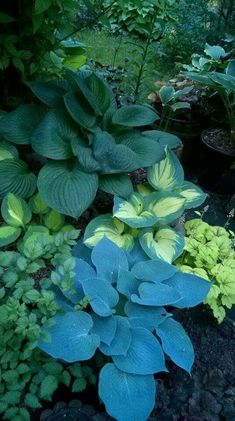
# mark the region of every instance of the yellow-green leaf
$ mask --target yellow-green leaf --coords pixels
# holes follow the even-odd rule
[[[116,196],[114,200],[113,216],[124,222],[132,228],[136,228],[149,227],[153,225],[157,222],[157,218],[153,212],[144,209],[144,202],[141,196],[137,193],[131,195],[130,200],[125,200]]]
[[[163,224],[167,224],[172,222],[183,214],[185,206],[185,199],[178,194],[168,193],[170,194],[164,193],[153,193],[147,197],[146,206],[148,205],[148,210],[154,214],[157,218],[157,222]]]
[[[23,227],[30,221],[32,217],[32,213],[30,208],[26,202],[22,199],[18,197],[11,193],[8,193],[4,198],[2,202],[1,209],[2,215],[5,222],[11,226],[16,227]]]
[[[174,152],[173,152],[168,148],[166,148],[166,155],[165,159],[164,159],[150,167],[147,174],[148,181],[153,188],[159,191],[166,190],[172,191],[174,189],[181,186],[184,180],[184,174],[183,169],[179,161]]]
[[[0,229],[0,247],[2,247],[10,244],[17,240],[21,233],[21,228],[14,227],[10,226],[1,226]]]

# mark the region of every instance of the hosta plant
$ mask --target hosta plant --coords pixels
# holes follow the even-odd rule
[[[2,158],[0,162],[0,200],[9,192],[16,194],[24,199],[32,196],[37,186],[40,194],[48,206],[59,212],[76,217],[80,216],[93,202],[98,188],[110,193],[128,197],[132,192],[132,185],[127,173],[142,167],[148,167],[157,162],[164,156],[164,150],[159,141],[159,135],[150,137],[144,134],[137,128],[151,124],[159,117],[151,106],[132,105],[117,108],[115,97],[103,81],[93,73],[85,70],[78,73],[67,70],[67,80],[43,82],[34,82],[30,84],[31,89],[43,105],[30,104],[21,106],[15,110],[2,116],[0,120],[0,134],[3,140],[0,141],[0,151]],[[28,153],[26,145],[31,146],[35,153]],[[15,145],[17,145],[20,152],[20,160]]]
[[[185,181],[183,169],[176,155],[170,150],[166,148],[165,158],[158,163],[149,168],[147,174],[148,183],[137,186],[137,189],[128,200],[116,196],[114,200],[113,215],[109,214],[98,216],[89,223],[85,231],[84,238],[84,242],[88,247],[92,247],[104,236],[129,251],[133,249],[135,245],[142,248],[142,254],[151,259],[160,258],[170,263],[174,261],[182,252],[184,247],[184,239],[183,235],[170,226],[176,219],[181,217],[185,210],[196,207],[203,203],[206,196],[199,187],[190,182]]]
[[[185,251],[177,263],[178,267],[184,272],[195,274],[209,280],[213,283],[209,293],[204,302],[205,304],[209,305],[213,312],[214,317],[221,323],[226,315],[226,309],[230,309],[235,303],[235,253],[234,242],[235,236],[233,232],[227,230],[223,227],[219,226],[212,226],[205,222],[199,218],[195,218],[185,223],[186,236],[185,241]]]
[[[156,385],[153,374],[160,372],[167,371],[164,353],[180,367],[190,372],[194,358],[193,346],[183,328],[164,307],[169,305],[179,308],[195,306],[205,298],[210,288],[209,282],[197,276],[179,272],[176,267],[160,260],[141,261],[141,255],[137,258],[120,248],[107,238],[103,238],[91,251],[82,244],[75,248],[75,273],[71,290],[65,290],[58,280],[58,302],[65,314],[53,317],[54,325],[48,328],[42,329],[43,333],[51,337],[47,341],[39,340],[38,347],[53,357],[69,362],[76,362],[90,360],[98,350],[103,354],[107,361],[101,370],[99,376],[99,397],[104,402],[107,412],[118,421],[131,420],[146,421],[155,404]]]

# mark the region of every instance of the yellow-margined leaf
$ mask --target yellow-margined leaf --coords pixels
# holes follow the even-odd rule
[[[170,149],[166,148],[166,155],[165,159],[164,159],[150,167],[147,174],[148,181],[153,188],[159,191],[166,190],[172,191],[175,188],[181,186],[184,180],[184,174],[183,169],[178,159],[174,153]]]
[[[23,227],[31,220],[32,214],[31,210],[27,203],[22,199],[18,197],[11,193],[8,193],[4,198],[2,202],[1,209],[2,215],[6,223],[14,227]]]
[[[163,224],[168,224],[172,222],[182,215],[184,211],[185,205],[185,198],[184,198],[178,194],[169,193],[153,193],[147,197],[146,202],[146,206],[150,212],[152,212],[157,218],[157,222]]]
[[[10,244],[17,240],[21,233],[21,228],[14,227],[10,226],[1,226],[0,229],[0,247],[2,247]]]
[[[150,227],[156,223],[157,219],[153,212],[144,209],[144,202],[141,196],[137,192],[131,196],[129,201],[123,199],[115,196],[114,202],[113,215],[117,218],[124,222],[128,225],[133,228],[137,228]]]

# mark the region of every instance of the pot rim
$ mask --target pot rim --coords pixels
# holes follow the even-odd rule
[[[207,143],[205,139],[205,134],[212,130],[216,128],[209,128],[204,130],[203,130],[201,134],[201,139],[204,144],[210,149],[211,149],[216,152],[223,154],[221,155],[226,155],[233,158],[234,157],[235,159],[235,152],[231,152],[225,151],[221,149],[219,149],[212,145]]]

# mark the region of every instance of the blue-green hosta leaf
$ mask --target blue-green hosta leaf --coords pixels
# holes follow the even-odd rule
[[[32,217],[32,213],[30,208],[28,204],[22,199],[18,197],[11,193],[8,193],[4,198],[1,205],[1,210],[2,216],[6,223],[11,226],[16,227],[25,227],[26,224],[29,223]]]
[[[141,105],[127,105],[129,106],[124,106],[118,109],[113,115],[112,122],[115,124],[128,127],[136,127],[143,126],[151,124],[159,118],[154,109],[150,107]]]
[[[91,259],[91,249],[84,245],[82,238],[79,240],[78,240],[76,244],[72,249],[72,254],[73,256],[86,262],[90,265],[92,264]]]
[[[218,89],[222,87],[222,92],[225,88],[225,90],[231,90],[234,94],[235,88],[235,77],[228,74],[226,74],[214,72],[210,75],[210,79],[218,85],[214,86],[217,88],[218,86]]]
[[[29,144],[33,132],[40,122],[43,117],[45,112],[40,106],[34,105],[21,105],[16,109],[5,115],[0,119],[0,134],[8,141],[17,144]]]
[[[170,264],[165,262],[157,257],[156,258],[155,260],[148,260],[144,262],[142,261],[137,262],[133,267],[131,271],[138,279],[145,281],[156,282],[158,283],[170,278],[176,273],[178,269],[174,266]]]
[[[78,138],[75,138],[71,140],[71,145],[72,151],[74,155],[78,160],[79,163],[86,173],[87,172],[94,172],[99,171],[101,170],[101,166],[99,164],[95,159],[91,148],[86,146],[86,143],[85,145],[78,141]]]
[[[207,196],[207,194],[202,191],[199,187],[194,184],[190,182],[185,182],[179,187],[181,188],[176,189],[176,192],[185,198],[186,202],[185,203],[185,209],[189,209],[198,207],[199,206],[206,200]]]
[[[0,141],[0,162],[1,160],[10,159],[18,159],[18,152],[15,146],[9,142],[1,140]]]
[[[102,401],[104,402],[107,412],[118,421],[124,421],[128,420],[139,421],[147,420],[154,407],[155,401],[156,385],[153,376],[149,375],[141,376],[125,373],[117,368],[112,363],[108,363],[101,369],[99,380],[99,395]]]
[[[95,125],[96,121],[96,118],[94,113],[92,109],[87,102],[83,96],[78,93],[76,93],[72,91],[70,91],[64,96],[64,100],[66,108],[68,112],[75,122],[77,123],[86,129],[93,129]]]
[[[144,328],[132,328],[132,338],[130,346],[127,352],[126,356],[113,356],[113,361],[116,366],[121,370],[131,374],[138,374],[142,375],[153,374],[157,372],[166,371],[164,355],[161,347],[157,339],[151,332]]]
[[[98,186],[98,176],[94,173],[85,173],[82,171],[77,163],[72,164],[66,161],[59,161],[57,162],[49,162],[40,171],[38,179],[38,186],[39,192],[42,197],[49,206],[61,213],[75,217],[79,216],[88,208],[95,198]]]
[[[132,130],[127,130],[122,132],[119,134],[114,136],[116,140],[120,143],[133,151],[138,156],[140,167],[148,167],[156,162],[160,161],[160,160],[164,159],[165,155],[164,149],[156,140],[146,136],[136,131]]]
[[[142,247],[146,254],[152,259],[160,258],[164,260],[169,263],[172,263],[176,258],[180,256],[183,251],[185,242],[184,243],[184,238],[181,234],[176,232],[173,228],[167,227],[160,228],[155,234],[153,230],[147,230],[141,234],[139,240]]]
[[[117,304],[119,300],[119,295],[117,292],[108,281],[96,277],[94,278],[88,278],[81,280],[81,282],[85,295],[88,299],[91,306],[94,312],[100,316],[105,317],[112,315],[115,311],[114,308]]]
[[[10,192],[20,197],[25,198],[32,196],[36,189],[37,181],[36,177],[33,173],[29,172],[27,164],[23,161],[11,159],[6,159],[0,162],[0,199],[2,199],[6,194]]]
[[[146,131],[142,132],[143,135],[154,140],[160,144],[161,146],[165,148],[167,146],[171,149],[175,149],[181,146],[182,144],[181,140],[177,136],[170,133],[165,132],[156,130],[151,130],[153,131]]]
[[[145,306],[129,302],[128,301],[125,305],[125,312],[132,327],[142,327],[153,332],[155,328],[165,321],[166,318],[170,316],[163,307],[149,306]]]
[[[119,175],[101,175],[99,178],[99,189],[100,189],[105,192],[113,195],[117,195],[122,197],[127,198],[133,193],[133,186],[132,184],[129,176],[121,174],[117,174]]]
[[[63,97],[66,93],[67,89],[67,84],[66,80],[60,79],[58,80],[53,80],[41,82],[37,81],[33,82],[28,82],[27,84],[30,88],[36,97],[45,104],[50,107],[55,107],[63,105]]]
[[[109,239],[105,237],[93,248],[91,255],[92,264],[96,267],[97,275],[105,279],[112,281],[116,281],[117,276],[120,269],[128,270],[128,262],[125,251]]]
[[[126,355],[131,343],[132,334],[131,331],[130,325],[128,320],[126,317],[118,316],[114,316],[115,319],[117,324],[116,327],[115,335],[113,339],[110,344],[101,343],[99,348],[104,355],[109,356]]]
[[[67,362],[74,362],[87,360],[93,357],[100,343],[99,337],[91,332],[93,325],[92,317],[87,313],[81,311],[79,312],[69,312],[62,316],[56,316],[52,319],[56,322],[52,327],[42,330],[50,334],[51,338],[51,342],[45,342],[41,340],[38,343],[38,347],[56,359],[61,359]]]
[[[128,298],[130,298],[132,294],[138,294],[138,289],[140,285],[141,281],[136,278],[133,273],[129,272],[129,271],[124,269],[120,269],[119,272],[117,280],[117,290]]]
[[[178,302],[181,297],[180,293],[175,289],[165,284],[159,283],[142,282],[138,290],[139,296],[134,293],[131,297],[131,301],[140,305],[149,306],[162,306],[171,305]]]
[[[159,94],[162,104],[165,105],[169,102],[174,98],[175,90],[172,85],[165,85],[159,90]]]
[[[59,287],[64,296],[71,301],[71,303],[75,304],[79,304],[80,300],[84,297],[84,293],[82,285],[83,280],[88,278],[92,278],[96,276],[96,272],[95,271],[87,262],[82,259],[78,258],[75,258],[75,267],[73,270],[75,274],[74,278],[72,283],[71,290],[67,290],[63,289],[59,284]]]
[[[199,304],[204,301],[208,294],[211,287],[212,283],[195,275],[189,274],[187,273],[177,272],[173,277],[166,281],[164,281],[166,284],[176,289],[180,292],[181,298],[174,306],[178,308],[193,307]]]
[[[1,225],[0,228],[0,247],[2,247],[10,244],[16,241],[19,237],[21,233],[21,228],[17,227],[10,226],[6,225],[7,226]]]
[[[89,247],[93,247],[104,237],[106,237],[114,243],[128,251],[132,249],[134,244],[134,240],[132,235],[124,233],[125,226],[123,222],[120,221],[115,218],[113,218],[111,214],[104,214],[106,215],[101,215],[93,219],[87,226],[84,235],[84,243]]]
[[[147,177],[150,184],[155,189],[160,191],[164,190],[164,191],[168,190],[171,191],[175,188],[181,186],[184,180],[184,174],[183,169],[179,161],[174,152],[173,153],[168,147],[166,150],[166,156],[165,158],[148,169]]]
[[[34,150],[42,156],[56,160],[71,158],[73,155],[71,148],[71,141],[77,138],[77,133],[64,111],[60,110],[54,110],[48,112],[42,120],[34,132],[31,139],[31,144]]]
[[[149,260],[149,258],[143,250],[139,243],[138,239],[134,241],[134,245],[132,249],[133,250],[128,251],[127,254],[127,256],[130,270],[137,262],[143,262],[147,260]]]
[[[233,60],[230,60],[227,67],[226,68],[226,74],[233,76],[235,76],[235,59],[231,59]]]
[[[100,338],[101,343],[103,343],[109,346],[113,340],[115,336],[117,329],[117,317],[113,316],[107,317],[101,317],[94,313],[90,315],[92,316],[93,324],[92,333],[93,333],[99,336]]]
[[[146,199],[145,205],[148,210],[154,214],[157,218],[157,223],[162,224],[168,224],[174,221],[182,215],[184,211],[186,199],[182,196],[180,194],[163,192],[158,192],[150,194]]]
[[[192,344],[188,336],[183,328],[180,323],[171,318],[167,318],[164,322],[159,325],[156,329],[157,334],[160,338],[162,343],[162,347],[164,351],[171,359],[177,365],[185,370],[190,373],[194,360],[194,352]]]
[[[219,61],[226,56],[226,53],[224,49],[220,46],[216,45],[212,46],[206,43],[206,45],[204,51],[204,52],[214,60]]]
[[[114,199],[113,216],[117,218],[128,225],[133,228],[137,228],[148,227],[154,225],[157,221],[157,217],[153,214],[154,213],[144,209],[144,202],[142,198],[138,193],[133,193],[128,201],[116,196]]]

